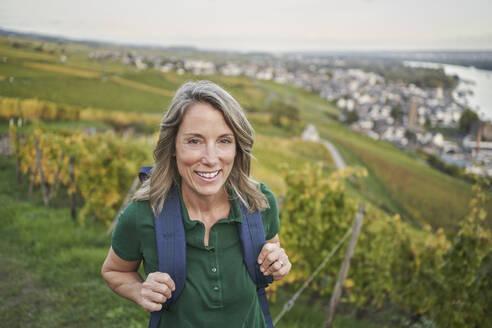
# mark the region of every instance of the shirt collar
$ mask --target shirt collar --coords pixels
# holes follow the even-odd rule
[[[242,223],[243,219],[239,201],[233,194],[232,192],[228,192],[229,195],[230,207],[228,218],[223,218],[218,221],[225,222],[233,222]],[[178,187],[178,191],[181,208],[183,222],[186,230],[191,230],[197,225],[199,221],[190,219],[189,214],[182,197],[181,189]]]

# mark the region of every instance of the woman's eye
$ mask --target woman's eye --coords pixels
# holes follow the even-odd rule
[[[231,144],[232,142],[233,141],[227,138],[225,138],[221,140],[222,143]]]
[[[192,139],[188,140],[188,143],[191,144],[198,144],[199,142],[199,140],[197,139]]]

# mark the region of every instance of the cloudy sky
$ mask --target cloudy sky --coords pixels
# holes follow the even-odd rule
[[[0,0],[0,28],[29,32],[35,32],[81,39],[90,39],[132,43],[170,46],[177,45],[187,45],[210,49],[283,51],[296,50],[366,50],[485,49],[492,50],[492,0],[344,0],[296,0],[176,0],[172,1],[128,0]]]

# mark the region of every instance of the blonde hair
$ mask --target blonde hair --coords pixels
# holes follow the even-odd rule
[[[174,155],[177,131],[187,110],[191,105],[198,103],[207,103],[222,113],[226,123],[231,129],[235,137],[237,148],[233,167],[225,185],[227,189],[233,192],[233,196],[238,198],[250,211],[262,210],[269,207],[269,202],[260,190],[258,182],[254,181],[250,176],[251,160],[251,152],[254,140],[254,132],[238,102],[226,91],[215,83],[208,81],[198,81],[184,83],[177,91],[171,102],[168,110],[164,116],[160,125],[160,133],[156,148],[154,150],[154,159],[155,163],[149,178],[145,181],[132,198],[136,201],[149,200],[155,215],[161,211],[168,192],[173,184],[178,187],[181,181]]]

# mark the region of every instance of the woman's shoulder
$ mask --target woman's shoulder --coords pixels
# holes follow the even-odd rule
[[[263,182],[259,182],[259,186],[260,190],[267,199],[269,204],[269,208],[265,210],[268,210],[273,208],[277,209],[278,207],[276,198],[274,194]]]
[[[141,232],[147,221],[152,222],[152,212],[149,201],[132,201],[127,205],[119,215],[115,228],[112,235],[112,247],[116,254],[121,258],[128,261],[134,261],[141,258],[140,250],[141,242]]]
[[[270,196],[270,195],[274,197],[273,194],[273,193],[267,185],[262,182],[258,182],[259,186],[260,189],[262,193],[266,196]]]
[[[279,229],[279,213],[277,201],[273,193],[264,183],[259,183],[260,189],[263,194],[267,199],[269,204],[269,207],[260,212],[261,213],[265,234],[266,241],[272,238],[278,233]]]
[[[148,215],[153,215],[149,200],[136,201],[134,200],[127,204],[124,208],[120,213],[118,219],[118,223],[127,225],[129,224],[136,225],[138,220]]]
[[[125,213],[132,214],[141,214],[147,212],[152,211],[149,200],[133,200],[126,205],[121,214]]]

